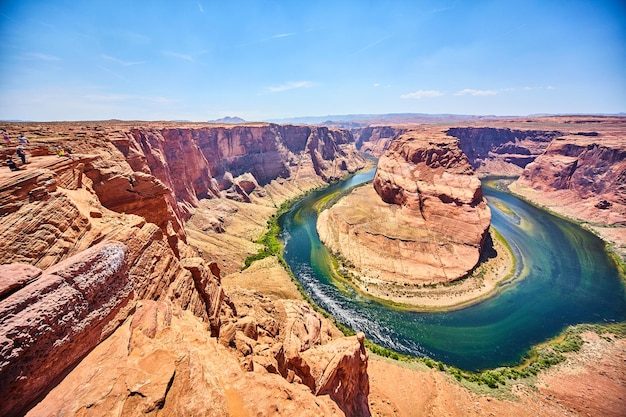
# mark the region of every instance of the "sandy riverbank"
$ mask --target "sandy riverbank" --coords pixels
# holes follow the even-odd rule
[[[432,285],[410,286],[401,286],[378,279],[372,278],[366,275],[344,267],[344,272],[349,271],[353,277],[357,283],[356,289],[364,296],[372,297],[381,303],[396,308],[425,312],[457,310],[480,302],[496,294],[501,283],[508,281],[511,277],[515,267],[515,258],[509,247],[495,231],[490,228],[490,233],[493,247],[475,269],[466,277],[450,283]]]

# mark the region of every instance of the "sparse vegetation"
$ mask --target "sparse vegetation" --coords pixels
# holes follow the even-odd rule
[[[242,269],[243,270],[247,269],[254,262],[270,256],[277,256],[281,265],[286,266],[286,264],[282,256],[283,245],[280,239],[280,227],[278,224],[278,220],[280,216],[289,210],[297,202],[304,196],[297,196],[299,197],[290,199],[282,203],[278,208],[276,213],[271,215],[267,222],[267,226],[265,234],[254,242],[263,245],[263,246],[257,253],[249,256],[245,259]]]
[[[465,371],[427,357],[418,358],[401,354],[366,340],[365,345],[372,353],[384,357],[406,362],[415,362],[422,363],[429,368],[448,373],[459,382],[465,382],[479,386],[484,386],[490,389],[495,389],[506,386],[507,382],[534,377],[541,371],[562,362],[566,359],[565,353],[572,352],[577,352],[583,347],[583,340],[581,334],[586,331],[591,331],[601,334],[612,334],[619,338],[626,338],[626,322],[610,324],[584,324],[568,327],[563,333],[551,340],[536,346],[531,349],[524,360],[520,365],[486,370],[479,372]]]
[[[413,363],[421,363],[429,368],[448,373],[460,382],[468,383],[472,386],[485,387],[490,390],[506,386],[508,381],[514,381],[535,377],[539,372],[566,360],[566,353],[579,351],[583,344],[582,333],[586,331],[594,331],[599,334],[611,333],[620,338],[626,337],[626,322],[611,324],[583,324],[567,328],[563,333],[551,340],[533,347],[519,365],[486,370],[479,372],[466,371],[426,357],[412,357],[381,346],[367,339],[365,345],[373,354],[399,361]],[[338,322],[326,311],[318,306],[308,295],[287,264],[282,255],[283,247],[279,237],[280,229],[278,222],[279,217],[290,209],[302,196],[286,201],[278,209],[277,213],[271,216],[267,223],[267,232],[255,242],[264,246],[259,252],[247,258],[243,269],[247,268],[255,261],[270,256],[276,256],[279,262],[285,269],[303,297],[315,310],[326,318],[333,321],[336,327],[347,337],[355,334],[354,330]],[[353,284],[357,277],[350,270],[356,267],[337,252],[330,255],[335,269],[342,279]],[[337,201],[342,193],[337,193],[316,207],[320,211]],[[511,252],[510,244],[494,229],[494,237]],[[412,284],[417,288],[436,288],[438,284]],[[392,307],[399,308],[403,307],[394,303],[385,302]],[[483,271],[474,271],[475,274],[482,275]]]

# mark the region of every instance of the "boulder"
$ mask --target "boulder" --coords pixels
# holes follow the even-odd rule
[[[133,297],[133,283],[127,268],[127,247],[118,242],[103,242],[48,269],[35,281],[10,294],[0,302],[0,355],[3,359],[0,365],[0,393],[4,399],[0,405],[0,415],[20,415],[59,378],[99,343],[111,334],[129,312],[125,308]]]

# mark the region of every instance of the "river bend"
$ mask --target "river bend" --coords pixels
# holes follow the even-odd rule
[[[327,251],[320,241],[316,229],[316,203],[333,193],[372,180],[373,170],[352,177],[348,180],[311,194],[300,201],[279,219],[284,246],[284,258],[310,297],[339,321],[357,331],[362,331],[376,343],[399,352],[414,355],[423,355],[466,370],[478,370],[516,364],[533,345],[551,338],[571,324],[626,321],[626,293],[614,261],[608,256],[600,239],[573,223],[554,216],[504,192],[484,186],[483,191],[492,212],[492,224],[510,244],[518,261],[515,280],[500,286],[496,295],[480,303],[460,310],[440,313],[425,313],[398,311],[361,296],[349,288],[340,288],[331,281]]]

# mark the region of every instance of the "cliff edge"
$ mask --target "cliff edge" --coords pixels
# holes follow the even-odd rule
[[[598,121],[594,126],[577,126],[594,129],[575,131],[554,140],[546,150],[525,168],[518,180],[509,186],[512,191],[555,212],[583,223],[613,245],[614,250],[626,261],[626,143],[624,139],[623,124],[611,119]]]
[[[210,201],[242,211],[256,212],[255,221],[262,225],[282,201],[360,168],[365,164],[348,131],[314,127],[270,125],[221,126],[102,122],[98,123],[49,123],[6,127],[13,136],[17,128],[30,138],[27,163],[18,171],[0,171],[0,248],[5,264],[0,265],[0,371],[0,415],[48,414],[79,415],[215,415],[255,413],[285,415],[306,410],[302,415],[368,415],[367,355],[362,337],[344,338],[304,302],[269,300],[258,293],[238,292],[228,295],[222,285],[220,253],[232,251],[229,240],[217,238],[215,253],[201,250],[185,224],[196,215],[205,216]],[[217,219],[215,224],[209,222],[207,235],[220,236],[225,219]],[[13,154],[16,147],[1,147],[2,156]],[[247,254],[237,253],[239,266]]]

